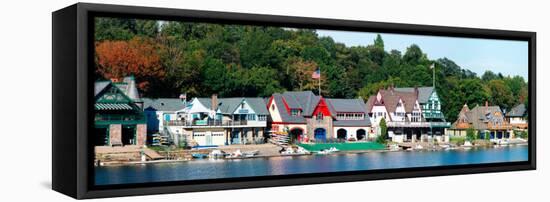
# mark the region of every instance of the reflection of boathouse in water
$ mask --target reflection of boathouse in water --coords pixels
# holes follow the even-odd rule
[[[146,140],[146,121],[142,107],[142,103],[137,90],[135,81],[133,77],[126,77],[121,81],[99,81],[95,82],[94,99],[95,97],[94,112],[94,146],[133,145],[137,145],[141,146],[145,144]]]

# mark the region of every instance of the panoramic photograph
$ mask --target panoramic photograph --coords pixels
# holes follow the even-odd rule
[[[94,28],[94,113],[93,140],[95,185],[111,185],[303,174],[480,164],[527,161],[529,156],[528,89],[528,42],[523,41],[313,29],[119,18],[96,17]]]

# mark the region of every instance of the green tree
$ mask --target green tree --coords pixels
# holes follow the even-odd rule
[[[380,49],[384,50],[384,42],[380,34],[377,34],[377,35],[374,41],[374,45],[376,48],[380,48]]]
[[[403,57],[403,59],[405,62],[415,66],[415,65],[420,64],[424,59],[425,61],[426,57],[418,45],[414,44],[413,44],[407,48],[405,53]]]
[[[487,85],[488,88],[491,96],[490,95],[490,100],[492,104],[499,106],[504,109],[508,109],[512,108],[515,102],[514,103],[514,98],[512,92],[508,86],[507,86],[503,80],[497,79],[499,80],[491,80]]]
[[[388,134],[386,122],[384,118],[382,118],[379,124],[381,132],[379,136],[377,137],[376,142],[383,144],[385,144],[387,142]]]
[[[472,127],[471,127],[467,129],[466,132],[466,137],[468,141],[473,141],[477,139],[476,132],[476,130]]]

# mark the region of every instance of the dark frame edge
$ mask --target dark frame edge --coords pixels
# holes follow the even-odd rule
[[[60,154],[56,147],[52,148],[53,155],[52,166],[52,189],[77,199],[176,193],[266,187],[348,182],[357,181],[440,176],[527,170],[536,170],[536,130],[530,131],[530,150],[529,162],[519,165],[511,165],[468,168],[458,168],[412,171],[361,174],[355,175],[316,177],[299,177],[291,179],[247,181],[189,185],[160,186],[140,188],[127,188],[103,190],[91,190],[88,181],[88,151],[87,147],[88,109],[87,104],[93,82],[88,79],[89,70],[88,65],[89,36],[93,36],[88,33],[89,12],[107,12],[139,15],[164,16],[168,18],[197,15],[202,18],[209,19],[221,18],[227,20],[260,23],[266,23],[270,21],[276,21],[281,24],[302,25],[307,22],[313,25],[326,27],[332,24],[340,23],[339,27],[358,27],[364,31],[370,26],[379,31],[386,29],[390,33],[407,31],[408,34],[441,35],[458,36],[480,38],[497,38],[523,40],[529,41],[529,100],[529,119],[531,128],[536,129],[535,123],[536,115],[536,72],[536,32],[530,32],[451,27],[357,21],[296,17],[204,11],[162,8],[124,6],[101,4],[78,3],[51,14],[53,18],[53,52],[52,61],[53,77],[52,82],[53,88],[52,108],[53,106],[52,146],[62,143],[67,144],[74,144],[70,151],[74,151],[74,156],[63,162],[59,161],[60,157],[68,158],[69,154]],[[63,65],[59,66],[55,56],[61,53],[71,53],[66,50],[61,51],[54,48],[60,44],[56,37],[55,14],[67,10],[74,11],[69,27],[76,29],[70,39],[73,48],[72,66]],[[74,107],[64,106],[62,111],[56,104],[59,91],[54,90],[61,82],[63,89],[74,85],[74,90],[65,95],[75,100]],[[58,69],[73,70],[75,80],[68,85],[58,80],[60,76],[67,73],[56,73]],[[65,130],[60,132],[60,128],[54,126],[61,120],[70,120],[74,121],[74,131],[70,133]],[[61,172],[63,179],[59,179],[59,168],[73,168],[66,172]],[[75,117],[69,118],[59,116],[73,111]],[[70,135],[74,137],[67,140],[60,140]],[[66,173],[75,171],[69,175]],[[65,40],[68,38],[60,37]]]
[[[75,4],[52,13],[52,189],[77,199],[77,156],[76,149],[78,145],[76,141],[76,90],[74,87],[76,83],[76,77],[73,75],[77,72],[76,63],[77,59],[76,52],[77,29],[76,24],[77,5]]]

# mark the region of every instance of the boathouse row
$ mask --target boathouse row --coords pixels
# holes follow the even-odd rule
[[[121,81],[101,81],[95,82],[94,94],[95,98],[94,109],[94,146],[101,146],[126,145],[136,145],[141,146],[146,143],[147,130],[146,121],[142,106],[142,102],[138,94],[135,81],[133,77],[126,77]]]

